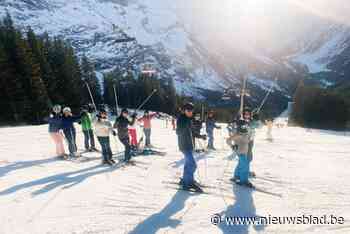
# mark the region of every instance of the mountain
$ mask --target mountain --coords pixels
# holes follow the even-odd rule
[[[285,108],[292,95],[299,80],[311,75],[324,85],[331,85],[344,78],[350,71],[347,67],[350,49],[350,30],[344,23],[320,17],[307,11],[298,5],[274,0],[240,2],[224,0],[220,4],[212,0],[197,1],[140,0],[4,0],[0,2],[0,14],[4,15],[8,11],[12,16],[16,24],[24,30],[30,25],[37,33],[48,32],[49,35],[63,37],[71,42],[80,55],[85,55],[94,60],[97,70],[102,73],[117,69],[123,72],[130,70],[136,74],[147,68],[155,69],[159,78],[173,78],[178,93],[199,98],[209,98],[213,103],[220,104],[231,103],[221,99],[223,91],[231,91],[236,94],[232,98],[237,98],[243,77],[248,77],[248,86],[252,105],[258,105],[268,90],[272,87],[271,101],[276,111]]]

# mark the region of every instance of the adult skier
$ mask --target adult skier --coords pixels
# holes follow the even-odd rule
[[[144,113],[144,116],[137,120],[140,122],[143,122],[143,129],[145,137],[145,147],[152,147],[151,142],[151,121],[157,114],[155,113],[151,114],[150,115],[148,110],[147,109]]]
[[[102,164],[105,164],[112,165],[116,162],[112,159],[112,151],[110,145],[110,140],[109,135],[112,134],[115,136],[117,135],[113,129],[112,125],[108,119],[107,112],[103,109],[101,109],[96,117],[93,121],[95,129],[95,133],[100,144],[102,149],[102,157],[103,159]]]
[[[249,138],[248,127],[249,129],[248,123],[244,120],[238,120],[237,123],[237,132],[231,135],[231,140],[233,140],[237,146],[237,152],[239,159],[239,161],[234,171],[233,177],[231,180],[236,183],[240,185],[249,186],[247,187],[252,187],[252,185],[249,181],[249,174],[250,162],[247,155],[248,153]]]
[[[192,103],[186,103],[183,108],[183,113],[178,117],[177,122],[177,127],[176,131],[178,138],[178,145],[181,152],[183,153],[185,160],[183,175],[182,180],[181,178],[180,184],[184,190],[194,190],[197,192],[202,192],[202,190],[199,185],[199,184],[195,182],[194,178],[194,174],[196,170],[197,166],[195,160],[193,156],[193,149],[194,149],[192,133],[192,119],[194,107]]]
[[[206,123],[206,130],[208,138],[208,146],[207,148],[212,150],[216,150],[214,146],[214,129],[221,129],[221,127],[216,125],[216,122],[214,118],[214,111],[209,111]]]
[[[124,160],[125,162],[129,162],[131,158],[131,149],[129,137],[128,128],[129,125],[133,125],[135,121],[135,118],[130,118],[128,114],[128,110],[124,108],[121,113],[119,117],[116,120],[114,124],[114,128],[117,128],[118,136],[119,139],[124,146],[125,148],[125,155]]]
[[[56,154],[58,157],[66,159],[67,157],[67,153],[66,155],[63,143],[63,138],[64,138],[61,131],[62,129],[62,119],[61,106],[56,104],[53,108],[51,113],[48,119],[49,128],[48,129],[49,133],[55,144],[56,150]]]
[[[88,108],[84,107],[81,112],[81,118],[80,122],[82,127],[83,135],[84,133],[84,138],[85,150],[88,151],[97,151],[96,147],[95,146],[94,134],[92,128],[92,122],[91,115],[88,111]]]
[[[70,107],[63,108],[62,126],[65,137],[68,143],[69,152],[70,152],[69,156],[72,157],[76,157],[80,156],[77,154],[76,135],[76,131],[74,126],[74,122],[78,122],[81,118],[81,116],[73,116]]]
[[[196,138],[206,140],[206,135],[202,135],[201,133],[202,125],[203,127],[203,122],[199,113],[197,113],[192,121],[192,131],[193,143],[196,152],[202,152],[200,151],[204,149],[196,149]]]

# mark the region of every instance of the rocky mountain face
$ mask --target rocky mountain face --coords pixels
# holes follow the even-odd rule
[[[270,7],[271,18],[266,18],[266,8],[262,17],[259,6],[249,15],[242,14],[244,7],[252,9],[252,5],[228,5],[229,1],[224,0],[221,6],[216,1],[208,0],[201,1],[141,0],[1,0],[0,4],[0,16],[9,11],[16,25],[24,29],[30,25],[38,34],[46,32],[51,36],[63,37],[71,42],[80,56],[84,54],[95,61],[97,70],[102,73],[117,69],[121,71],[132,71],[136,74],[146,68],[155,69],[160,79],[173,78],[178,93],[208,99],[215,104],[229,104],[237,98],[243,77],[248,77],[249,100],[256,107],[272,87],[271,104],[276,110],[282,110],[290,99],[299,80],[310,75],[318,82],[326,86],[330,86],[344,79],[350,71],[348,64],[350,60],[350,29],[342,23],[325,20],[289,7],[290,17],[284,17],[286,9],[281,6],[278,12],[272,12],[277,6]],[[306,27],[295,27],[292,31],[289,26],[292,17],[304,23]],[[272,38],[264,36],[268,26],[273,28],[269,34]],[[221,99],[228,90],[232,94],[230,98]],[[221,11],[231,6],[234,11]],[[264,8],[269,4],[270,0],[265,3]],[[234,33],[227,33],[231,28]]]

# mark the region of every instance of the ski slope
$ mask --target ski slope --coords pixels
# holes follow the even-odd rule
[[[99,153],[84,154],[92,160],[85,162],[58,161],[54,157],[54,147],[48,134],[46,125],[8,128],[0,128],[0,233],[4,234],[89,233],[140,233],[144,234],[159,233],[326,233],[350,233],[350,185],[348,181],[350,177],[349,137],[342,133],[294,128],[273,129],[274,142],[265,141],[265,127],[258,131],[255,146],[254,161],[252,167],[259,177],[251,181],[266,192],[254,191],[227,183],[237,162],[223,140],[226,131],[216,131],[216,143],[217,151],[196,156],[198,165],[196,176],[197,180],[213,187],[205,190],[212,194],[197,195],[175,190],[173,185],[167,184],[163,181],[174,181],[181,175],[183,167],[183,159],[176,145],[176,134],[169,128],[165,128],[165,121],[157,120],[153,122],[152,143],[167,152],[166,156],[151,156],[135,157],[136,166],[102,166]],[[345,217],[345,224],[333,225],[261,225],[227,226],[223,223],[217,226],[210,223],[213,214],[232,216],[265,216],[332,215]],[[83,148],[83,135],[78,133],[78,147]],[[113,151],[121,150],[121,145],[112,140]]]

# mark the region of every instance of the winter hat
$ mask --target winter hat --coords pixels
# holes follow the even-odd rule
[[[237,131],[240,133],[247,133],[248,131],[248,125],[246,121],[244,120],[240,120],[238,121],[237,122]]]
[[[71,108],[70,107],[67,107],[63,108],[63,113],[71,113]]]
[[[150,113],[149,112],[147,109],[145,112],[144,110],[144,113],[145,115]]]
[[[121,112],[122,113],[128,113],[128,110],[125,108],[123,108]]]
[[[183,110],[186,111],[186,110],[189,111],[193,111],[194,109],[194,105],[190,102],[186,103],[183,107]]]
[[[61,107],[60,105],[54,105],[52,109],[54,113],[58,114],[59,113],[60,113],[62,108]]]

